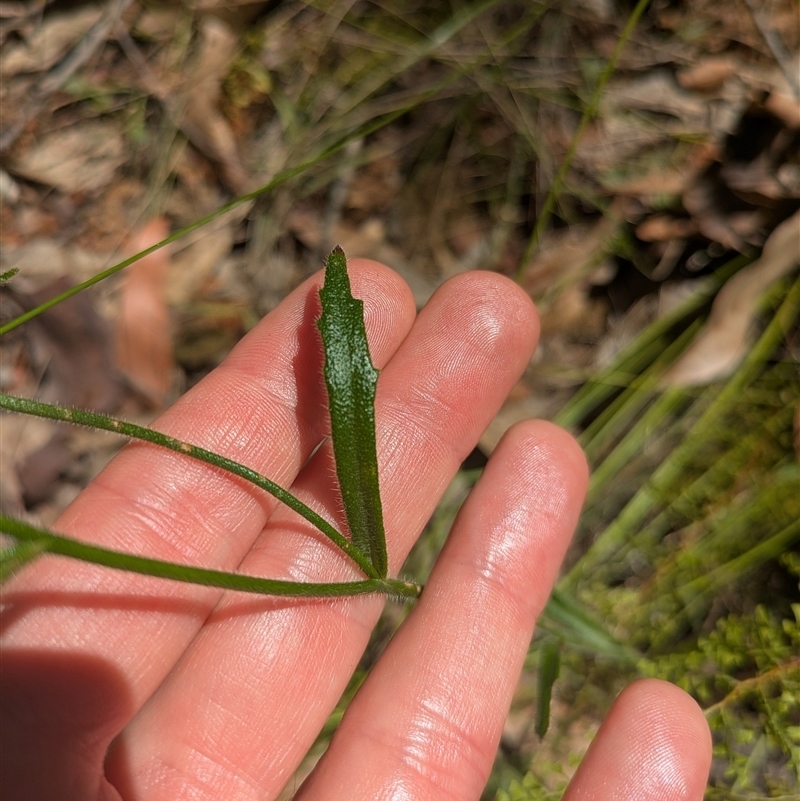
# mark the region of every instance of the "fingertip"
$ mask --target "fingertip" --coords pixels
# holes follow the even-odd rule
[[[569,486],[570,491],[582,499],[585,494],[589,478],[589,467],[584,451],[574,437],[562,427],[549,421],[530,419],[517,422],[508,428],[494,451],[510,447],[516,448],[528,453],[536,452],[538,460],[550,467],[550,478],[556,478],[561,474],[561,484]]]
[[[394,270],[380,262],[364,258],[348,259],[348,271],[354,296],[364,299],[376,300],[382,297],[389,298],[415,312],[415,303],[413,294],[406,281]]]
[[[507,475],[516,475],[515,484],[529,496],[537,498],[536,525],[531,528],[531,536],[541,541],[534,543],[552,562],[552,569],[557,571],[578,521],[588,483],[589,470],[585,456],[577,441],[564,429],[550,422],[539,420],[526,420],[513,424],[503,436],[491,456],[490,463]]]
[[[632,738],[640,742],[662,739],[669,742],[669,749],[662,748],[658,765],[663,762],[666,774],[673,771],[676,775],[676,785],[682,782],[688,788],[693,788],[698,799],[702,797],[710,768],[712,744],[711,732],[704,714],[698,703],[686,692],[672,683],[657,679],[640,679],[628,686],[620,695],[616,703],[620,706],[620,714],[628,714],[637,723],[632,729]],[[668,799],[679,797],[668,794],[672,786],[664,789],[663,795],[654,797]],[[656,776],[660,772],[656,766]],[[689,794],[688,798],[696,797]]]
[[[471,513],[479,521],[478,537],[473,547],[476,554],[501,552],[508,556],[515,551],[517,558],[503,560],[503,581],[532,625],[546,603],[579,519],[588,479],[587,463],[581,448],[570,434],[557,425],[542,420],[525,420],[515,424],[507,430],[493,452],[476,489],[475,498],[466,502],[478,506]],[[492,535],[495,530],[490,519],[483,520],[483,515],[496,517],[501,523],[496,532],[496,545]],[[518,536],[514,536],[507,522],[513,519],[525,524],[519,527]],[[499,567],[502,563],[489,556],[481,556],[479,564],[488,559]],[[478,572],[487,572],[482,566]]]
[[[463,273],[450,279],[443,284],[441,290],[457,292],[466,299],[470,299],[484,307],[494,309],[508,331],[512,332],[518,342],[527,342],[531,355],[538,341],[540,332],[540,323],[538,313],[530,296],[514,281],[496,272],[485,270],[476,270]]]
[[[605,801],[622,797],[630,801],[699,801],[703,797],[711,762],[711,733],[701,709],[687,693],[670,683],[654,679],[643,679],[633,683],[620,694],[590,747],[565,796],[563,801]]]

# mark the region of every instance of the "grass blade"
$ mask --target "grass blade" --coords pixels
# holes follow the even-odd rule
[[[553,687],[559,675],[560,669],[560,642],[546,642],[542,647],[541,651],[538,675],[538,688],[535,719],[535,732],[540,739],[544,737],[549,727],[550,719],[550,709]]]

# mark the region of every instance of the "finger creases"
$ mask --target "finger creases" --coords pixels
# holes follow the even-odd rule
[[[327,753],[298,796],[310,799],[434,799],[441,801],[478,797],[488,777],[505,719],[537,617],[547,599],[578,516],[586,484],[586,464],[578,447],[566,433],[547,423],[526,422],[512,428],[497,447],[483,475],[463,507],[421,599],[348,710]]]
[[[322,601],[247,598],[231,594],[224,597],[173,672],[120,738],[111,766],[111,776],[125,778],[133,797],[172,798],[192,785],[199,797],[250,797],[241,784],[245,775],[253,797],[274,798],[288,781],[340,697],[364,649],[384,601],[375,597]],[[513,283],[492,273],[464,275],[445,284],[432,298],[380,375],[376,405],[378,463],[391,570],[401,564],[464,456],[468,453],[529,361],[538,327],[531,302]],[[303,580],[330,581],[352,578],[347,563],[287,509],[277,508],[240,568],[245,573]],[[341,509],[329,447],[320,448],[299,474],[290,491],[322,514],[341,522]],[[211,767],[198,761],[198,753],[226,753],[225,760]]]

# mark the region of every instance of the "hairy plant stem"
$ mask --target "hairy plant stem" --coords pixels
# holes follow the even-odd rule
[[[324,583],[303,582],[269,579],[186,565],[135,555],[88,544],[41,529],[5,515],[0,515],[0,531],[20,541],[33,543],[42,551],[112,568],[140,574],[229,590],[268,595],[310,598],[331,598],[376,593],[388,595],[400,599],[413,599],[419,596],[422,588],[416,584],[398,579],[385,579],[371,578],[359,581]]]
[[[176,439],[151,429],[96,413],[83,410],[66,408],[0,393],[0,408],[44,418],[105,430],[138,440],[145,441],[218,467],[242,478],[267,492],[296,512],[322,532],[361,568],[370,579],[378,579],[378,574],[367,557],[363,554],[328,522],[289,492],[250,468],[200,447]]]

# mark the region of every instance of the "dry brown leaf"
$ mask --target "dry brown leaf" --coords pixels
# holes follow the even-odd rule
[[[384,223],[379,218],[369,218],[356,227],[340,221],[332,227],[330,245],[338,244],[342,247],[349,258],[368,258],[384,263],[400,274],[409,285],[419,309],[425,304],[435,289],[435,285],[417,270],[412,267],[399,249],[387,242]],[[319,251],[323,246],[322,240],[324,225],[317,213],[310,208],[298,206],[291,210],[285,219],[285,227],[310,249]]]
[[[598,336],[605,323],[606,310],[604,304],[599,304],[590,297],[591,286],[608,282],[615,273],[615,268],[606,258],[608,246],[620,226],[620,206],[590,226],[575,227],[552,233],[547,236],[538,255],[525,269],[521,284],[531,297],[542,300],[538,303],[543,334],[548,335],[558,332],[576,334],[590,338]]]
[[[200,296],[204,287],[210,282],[216,271],[231,252],[234,242],[234,220],[231,215],[225,215],[225,219],[219,218],[213,223],[181,239],[173,248],[172,253],[173,273],[166,291],[168,303],[174,307],[183,306]]]
[[[685,238],[691,235],[697,230],[693,221],[685,218],[677,218],[667,214],[654,214],[643,221],[636,227],[636,236],[641,240],[647,242],[664,242],[679,238]]]
[[[791,170],[781,170],[775,166],[769,152],[765,151],[750,162],[734,162],[723,164],[720,170],[720,176],[731,189],[743,196],[755,199],[763,198],[774,200],[800,198],[800,182]]]
[[[694,386],[708,383],[722,378],[733,372],[748,351],[750,331],[759,298],[770,285],[800,264],[800,213],[799,211],[776,228],[767,241],[760,258],[729,280],[716,297],[707,323],[697,338],[663,376],[662,381],[664,385]]]
[[[772,91],[764,102],[764,108],[786,124],[790,128],[794,130],[800,129],[800,103],[789,91]]]
[[[123,138],[117,126],[108,121],[91,121],[52,131],[43,136],[11,165],[11,170],[27,178],[56,188],[65,193],[96,192],[107,186],[113,179],[117,170],[128,158]]]
[[[610,171],[608,186],[615,186],[626,178],[619,175],[621,166],[630,158],[630,163],[626,172],[630,173],[639,161],[652,162],[650,169],[663,169],[657,158],[659,145],[671,141],[674,136],[706,136],[710,129],[726,132],[732,127],[738,117],[738,111],[726,106],[724,120],[710,119],[708,102],[703,96],[680,87],[667,70],[655,70],[642,76],[612,81],[603,95],[599,115],[593,126],[594,136],[586,135],[577,147],[577,159],[602,172]]]
[[[10,513],[22,513],[26,507],[23,498],[24,489],[18,471],[18,466],[22,463],[34,452],[45,444],[53,436],[54,424],[50,421],[23,415],[14,415],[6,414],[3,418],[0,442],[0,497],[2,497],[4,510]]]
[[[735,74],[740,65],[740,59],[730,55],[711,55],[700,59],[697,63],[686,69],[679,71],[676,77],[679,84],[684,89],[694,91],[707,91],[719,88],[724,82]]]
[[[116,409],[120,396],[120,388],[111,363],[108,327],[92,306],[91,293],[80,293],[48,310],[28,323],[27,340],[30,346],[30,362],[42,378],[37,394],[46,401],[110,412]],[[55,428],[48,421],[22,419],[4,422],[0,471],[7,471],[15,476],[3,475],[0,479],[1,492],[8,493],[8,503],[19,509],[40,504],[54,495],[60,486],[59,477],[74,460],[69,447],[70,433],[63,427]],[[27,276],[5,290],[19,309],[31,309],[66,290],[72,283],[63,275],[37,291],[23,291],[24,284],[35,283],[35,278]]]
[[[108,412],[115,408],[119,398],[119,387],[114,377],[110,354],[110,339],[107,324],[95,309],[91,292],[81,292],[54,306],[29,322],[32,329],[31,340],[36,352],[35,358],[46,370],[42,397],[49,401]],[[73,282],[64,275],[35,292],[21,292],[19,282],[8,286],[5,290],[22,309],[27,311],[62,293],[72,286]]]
[[[664,169],[656,168],[639,175],[624,176],[619,181],[604,179],[604,185],[618,195],[624,195],[641,198],[645,202],[652,203],[652,199],[673,196],[680,196],[690,184],[695,175],[695,170],[689,166],[676,164]]]
[[[60,278],[66,276],[74,283],[79,283],[90,278],[111,264],[109,254],[87,250],[73,245],[66,245],[49,238],[42,237],[33,239],[19,247],[8,247],[0,250],[0,272],[13,268],[19,269],[19,275],[15,278],[14,287],[29,294],[47,289],[48,285]],[[102,304],[95,298],[97,307]]]
[[[75,43],[79,41],[100,18],[103,13],[102,5],[90,5],[66,13],[54,14],[46,17],[37,27],[33,33],[21,42],[10,43],[4,47],[0,62],[0,71],[5,77],[24,72],[39,72],[47,70],[58,62]]]
[[[121,303],[116,332],[118,368],[134,388],[155,408],[164,407],[169,398],[174,372],[169,313],[165,298],[165,287],[170,258],[163,247],[128,267],[123,274]],[[134,236],[129,245],[131,251],[135,253],[163,240],[169,233],[168,223],[162,218],[150,222]]]
[[[201,21],[200,36],[200,50],[198,54],[197,67],[191,78],[186,105],[181,122],[181,127],[196,147],[221,165],[223,178],[227,186],[236,193],[244,191],[247,178],[230,124],[220,110],[221,85],[235,57],[239,45],[237,36],[225,23],[214,17],[206,17]]]
[[[708,239],[722,244],[726,249],[744,252],[748,249],[748,242],[752,243],[752,237],[759,233],[761,220],[756,217],[750,220],[750,225],[743,226],[741,219],[737,224],[725,201],[730,200],[730,191],[720,179],[721,165],[712,165],[709,169],[695,179],[683,194],[682,200],[684,207],[696,224],[699,231]]]
[[[56,487],[59,478],[74,459],[69,446],[69,432],[63,428],[58,428],[46,444],[32,453],[18,465],[17,471],[25,507],[31,508],[49,499]]]
[[[620,353],[632,343],[641,332],[651,325],[656,317],[658,309],[658,300],[652,295],[647,295],[638,299],[618,318],[609,320],[609,329],[594,351],[593,364],[600,369],[608,368],[613,364]]]

